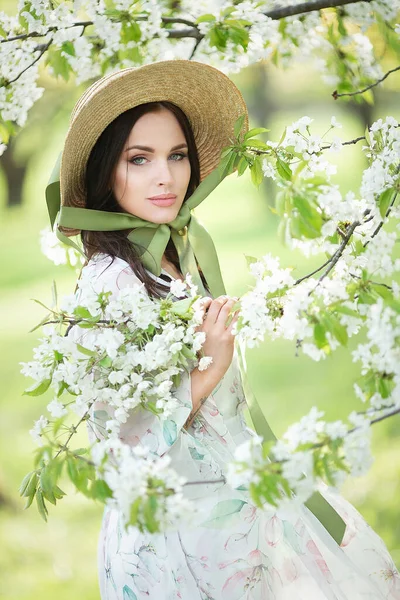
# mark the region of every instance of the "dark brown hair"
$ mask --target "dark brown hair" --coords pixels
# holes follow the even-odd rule
[[[144,103],[119,115],[102,133],[92,150],[87,163],[85,179],[86,191],[86,208],[114,212],[125,212],[118,203],[111,188],[111,183],[115,168],[133,126],[141,116],[150,112],[156,112],[164,108],[172,112],[178,121],[185,136],[188,147],[188,156],[191,168],[191,175],[184,201],[190,197],[200,182],[200,168],[198,154],[191,126],[184,112],[174,104],[166,101]],[[131,242],[127,237],[132,229],[115,231],[90,231],[82,230],[81,237],[87,260],[97,253],[105,253],[112,258],[111,264],[117,256],[126,261],[140,280],[144,283],[147,293],[154,297],[162,297],[161,291],[166,289],[149,275],[139,258],[138,247]],[[165,257],[180,271],[178,255],[171,238],[165,250]],[[200,273],[204,282],[204,276]]]

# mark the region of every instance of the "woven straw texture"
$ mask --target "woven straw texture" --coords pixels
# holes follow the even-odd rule
[[[85,207],[85,186],[84,181],[86,164],[93,146],[105,128],[121,113],[140,104],[152,101],[169,101],[180,107],[186,114],[192,127],[200,161],[200,175],[202,180],[218,165],[222,148],[230,143],[233,138],[234,124],[238,117],[245,113],[245,119],[242,131],[247,131],[248,127],[247,107],[240,92],[234,83],[220,71],[206,64],[187,60],[171,60],[153,63],[139,67],[127,68],[103,77],[88,88],[78,101],[73,109],[62,155],[60,176],[61,196],[61,205],[81,207]],[[75,235],[79,230],[63,229],[67,235]]]

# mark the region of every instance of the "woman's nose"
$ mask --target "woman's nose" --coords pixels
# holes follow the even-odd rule
[[[157,169],[157,176],[156,174],[158,186],[159,185],[169,185],[173,183],[173,178],[170,165],[169,165],[167,161],[163,161],[158,164]]]

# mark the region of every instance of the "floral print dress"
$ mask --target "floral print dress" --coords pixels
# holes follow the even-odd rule
[[[256,508],[247,491],[231,488],[225,483],[184,486],[185,494],[203,509],[203,516],[195,526],[182,526],[180,530],[157,534],[141,533],[135,527],[125,531],[119,513],[114,509],[105,507],[98,546],[99,581],[102,600],[367,600],[400,599],[400,577],[388,551],[380,537],[373,531],[353,506],[331,488],[322,485],[320,491],[346,522],[346,529],[343,541],[339,547],[312,513],[303,505],[274,510]],[[166,426],[155,415],[143,409],[135,410],[121,429],[121,439],[127,443],[148,445],[156,455],[170,454],[172,467],[189,481],[207,481],[220,479],[225,472],[227,463],[233,459],[235,448],[255,434],[247,427],[243,414],[245,403],[236,352],[229,369],[210,395],[188,430],[182,428],[192,408],[190,374],[184,375],[175,393],[180,405]],[[105,282],[116,293],[123,287],[141,283],[124,260],[115,259],[113,264],[105,254],[98,254],[84,267],[93,277],[94,285],[101,287]],[[107,405],[95,405],[93,417],[100,426],[89,437],[100,434],[102,420],[107,418]],[[167,293],[170,284],[162,277],[157,278],[149,272],[152,277],[164,283]],[[163,270],[162,275],[172,278]]]

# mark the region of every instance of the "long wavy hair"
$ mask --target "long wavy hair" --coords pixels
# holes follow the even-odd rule
[[[92,150],[87,163],[85,179],[86,191],[86,208],[114,212],[125,212],[118,203],[112,190],[112,179],[118,161],[132,128],[141,116],[148,113],[160,111],[164,107],[174,114],[182,129],[188,146],[188,156],[191,168],[191,174],[184,202],[190,197],[200,182],[200,165],[192,128],[184,112],[174,104],[166,101],[161,101],[142,104],[126,111],[109,124],[98,139]],[[132,229],[115,231],[92,231],[82,230],[81,235],[82,242],[88,262],[92,256],[98,253],[105,253],[112,258],[111,265],[117,256],[126,261],[139,279],[144,283],[147,293],[151,296],[160,298],[165,288],[148,274],[140,259],[139,248],[127,238]],[[179,260],[175,246],[170,238],[165,251],[166,259],[180,271]],[[204,277],[199,267],[200,274],[204,283]]]

